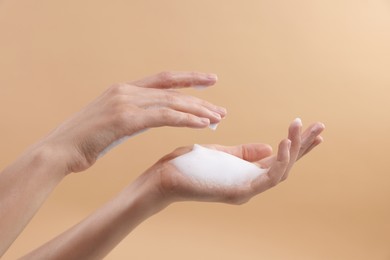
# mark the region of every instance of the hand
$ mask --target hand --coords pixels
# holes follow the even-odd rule
[[[130,83],[113,85],[99,97],[86,107],[61,125],[40,143],[50,144],[54,151],[60,151],[68,172],[76,172],[84,170],[91,166],[102,152],[112,144],[122,138],[152,127],[167,126],[199,128],[207,127],[212,123],[218,123],[226,114],[226,110],[222,108],[195,97],[183,94],[175,90],[176,88],[199,86],[207,87],[215,84],[217,79],[215,75],[202,73],[188,72],[166,72]]]
[[[218,145],[207,145],[207,147],[228,153],[255,164],[262,168],[269,168],[268,172],[261,175],[251,182],[243,185],[226,186],[208,185],[205,183],[193,180],[179,171],[170,161],[179,156],[191,151],[191,147],[186,147],[180,148],[169,154],[164,157],[148,170],[145,177],[149,176],[156,180],[158,189],[162,195],[160,196],[170,203],[176,201],[191,200],[221,202],[235,204],[240,204],[246,202],[252,197],[276,185],[286,179],[294,163],[323,141],[320,134],[324,129],[323,123],[316,123],[312,125],[305,131],[301,133],[302,124],[300,120],[295,120],[289,127],[288,138],[281,141],[276,155],[271,155],[272,151],[268,145],[264,144],[248,144],[231,147],[227,147]]]

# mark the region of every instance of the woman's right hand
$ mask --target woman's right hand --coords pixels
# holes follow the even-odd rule
[[[206,87],[214,85],[217,80],[216,75],[203,73],[189,72],[164,72],[132,83],[117,84],[113,85],[99,97],[61,125],[39,143],[51,146],[53,151],[60,152],[68,172],[78,172],[87,169],[95,162],[99,155],[117,141],[124,137],[129,136],[148,128],[164,126],[199,128],[207,127],[212,123],[218,123],[227,114],[225,109],[198,98],[178,92],[176,89],[184,87],[195,87],[199,86]]]

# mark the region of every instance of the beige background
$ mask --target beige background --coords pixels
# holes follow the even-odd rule
[[[137,1],[105,1],[1,0],[0,5],[0,80],[1,92],[0,111],[1,147],[0,168],[4,167],[17,157],[24,149],[95,97],[112,83],[135,79],[164,70],[194,70],[217,73],[220,79],[217,86],[207,91],[184,91],[227,107],[229,114],[217,131],[163,128],[151,130],[115,149],[86,172],[69,176],[56,190],[3,259],[13,259],[36,247],[84,218],[162,156],[178,146],[195,143],[217,143],[229,145],[250,142],[265,142],[274,146],[285,135],[288,123],[299,115],[306,124],[317,120],[326,123],[325,143],[297,165],[288,181],[240,206],[194,203],[176,204],[141,224],[106,259],[382,259],[390,259],[390,171],[389,167],[390,127],[390,0],[354,0],[290,0],[214,1],[199,0]]]

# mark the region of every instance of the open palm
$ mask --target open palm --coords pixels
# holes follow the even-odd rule
[[[280,142],[277,153],[273,155],[270,145],[254,143],[235,146],[205,145],[206,147],[228,153],[242,159],[252,163],[262,168],[267,168],[269,171],[261,175],[257,178],[247,183],[234,185],[217,185],[192,179],[178,170],[171,162],[172,159],[191,151],[192,147],[185,147],[179,148],[162,158],[151,169],[157,170],[160,184],[159,188],[165,198],[171,201],[183,201],[188,200],[222,202],[233,204],[240,204],[245,202],[254,196],[276,185],[287,178],[289,173],[295,162],[301,158],[322,142],[322,138],[320,134],[324,129],[323,123],[315,123],[310,126],[302,133],[302,122],[298,119],[293,121],[289,127],[288,137]]]

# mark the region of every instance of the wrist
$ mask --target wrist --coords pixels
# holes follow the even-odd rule
[[[45,142],[41,141],[34,145],[29,148],[22,156],[22,160],[30,161],[29,163],[34,167],[38,168],[43,169],[51,174],[56,175],[60,177],[65,177],[70,172],[67,161],[67,156],[64,150],[49,143],[50,142]]]
[[[56,167],[64,172],[65,175],[75,172],[80,172],[85,170],[91,166],[96,160],[96,158],[88,157],[88,158],[82,153],[82,149],[75,144],[78,143],[74,140],[65,138],[61,138],[58,134],[49,134],[48,136],[41,140],[35,145],[34,144],[33,149],[39,150],[45,157],[51,161],[56,163]]]
[[[135,208],[140,214],[141,219],[145,219],[159,212],[168,206],[170,202],[161,192],[159,188],[158,178],[156,175],[149,172],[146,172],[140,176],[130,185],[123,191],[124,198],[126,199],[128,212],[134,213]]]

